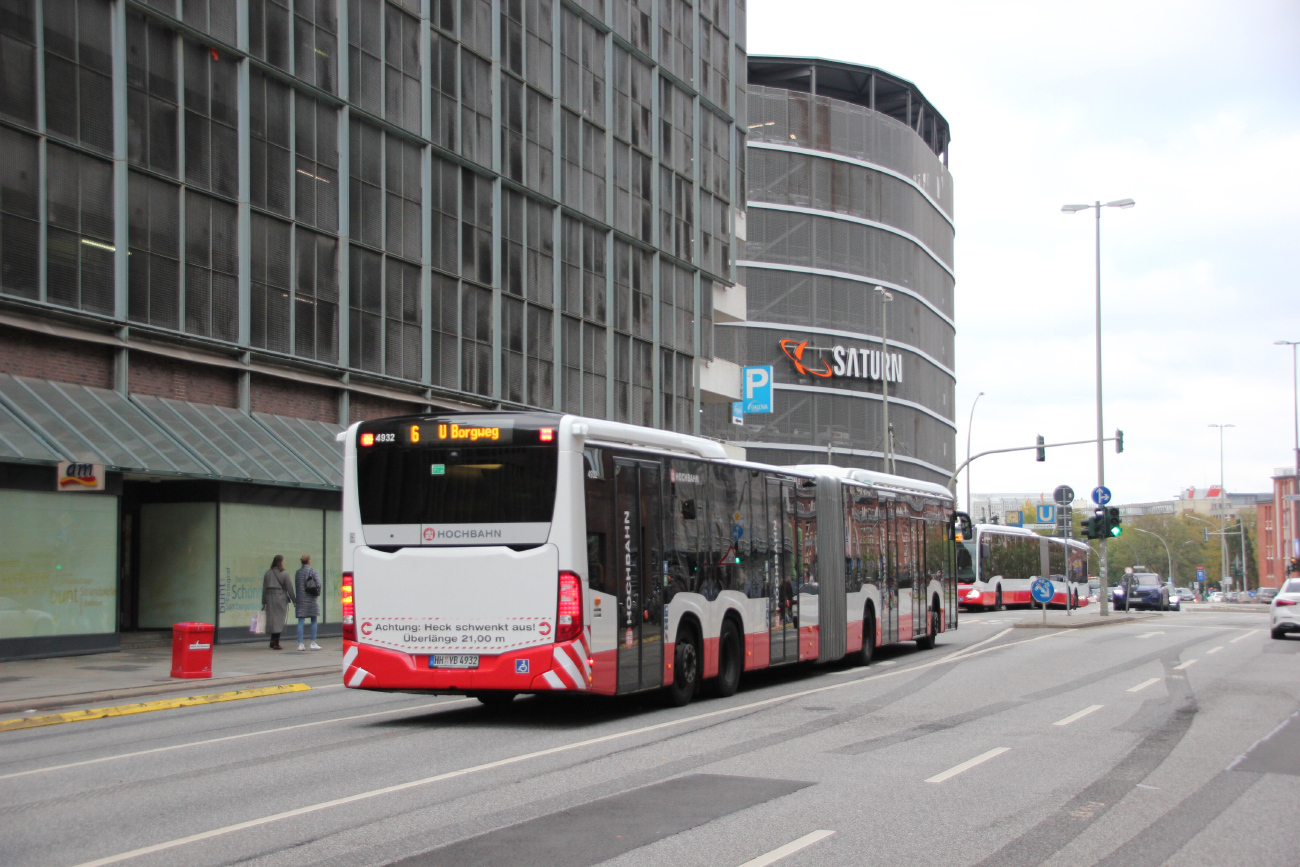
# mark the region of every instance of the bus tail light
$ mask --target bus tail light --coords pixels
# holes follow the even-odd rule
[[[356,641],[355,615],[353,589],[353,572],[343,572],[342,577],[341,599],[342,605],[342,633],[344,640]]]
[[[554,440],[554,428],[540,428],[539,441],[548,443]]]
[[[557,625],[555,635],[556,642],[570,641],[580,637],[583,629],[583,618],[580,579],[574,572],[562,571],[559,576],[557,611]]]

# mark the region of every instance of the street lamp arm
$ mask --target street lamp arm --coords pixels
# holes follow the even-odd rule
[[[1166,541],[1159,534],[1133,526],[1130,527],[1135,531],[1144,533],[1156,537],[1166,549],[1169,569],[1168,580],[1172,583],[1175,579],[1173,573],[1173,561],[1171,551]]]
[[[1092,444],[1098,441],[1094,439],[1054,443],[1046,443],[1038,445],[987,450],[969,457],[955,468],[947,483],[949,490],[955,493],[955,482],[958,475],[971,463],[978,458],[993,454],[1042,449],[1074,445]],[[1115,436],[1102,441],[1116,441]],[[971,504],[967,503],[968,510]]]

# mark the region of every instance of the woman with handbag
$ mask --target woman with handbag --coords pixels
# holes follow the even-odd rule
[[[319,598],[322,591],[322,585],[319,573],[310,565],[311,555],[303,554],[300,559],[302,565],[295,575],[295,610],[297,618],[298,650],[303,651],[308,649],[303,642],[304,619],[310,618],[311,623],[310,650],[315,651],[323,649],[317,644],[317,620],[320,615]]]
[[[270,635],[270,649],[281,650],[280,636],[284,628],[288,603],[296,600],[288,573],[283,567],[284,556],[276,554],[269,570],[265,573],[262,600],[262,606],[266,614],[266,630]]]

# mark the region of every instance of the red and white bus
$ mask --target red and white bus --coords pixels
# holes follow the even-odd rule
[[[964,537],[958,555],[958,597],[961,605],[972,610],[1002,610],[1007,606],[1033,605],[1031,585],[1034,578],[1047,574],[1053,582],[1055,593],[1050,606],[1077,607],[1088,604],[1088,545],[1080,540],[1042,536],[1023,528],[999,525],[979,524],[973,527],[973,533]]]
[[[706,680],[722,696],[735,692],[742,672],[809,660],[827,662],[851,655],[865,664],[879,645],[911,639],[930,647],[940,631],[957,627],[955,519],[970,527],[942,486],[864,471],[827,467],[782,468],[732,460],[716,441],[612,422],[536,411],[406,416],[355,424],[345,432],[343,603],[345,684],[351,688],[471,694],[486,703],[508,701],[521,692],[563,691],[617,694],[664,689],[675,704],[687,703]]]

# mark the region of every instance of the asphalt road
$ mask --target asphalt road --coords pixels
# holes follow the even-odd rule
[[[355,692],[318,679],[310,692],[0,733],[0,863],[24,865],[402,865],[741,865],[786,846],[780,865],[1160,865],[1295,864],[1291,830],[1300,822],[1300,640],[1272,641],[1261,616],[1224,613],[1171,614],[1141,623],[1066,631],[1009,629],[1022,612],[963,615],[961,628],[924,653],[910,644],[883,650],[871,667],[806,667],[746,677],[738,695],[670,710],[654,699],[529,698],[492,710],[472,700]]]

